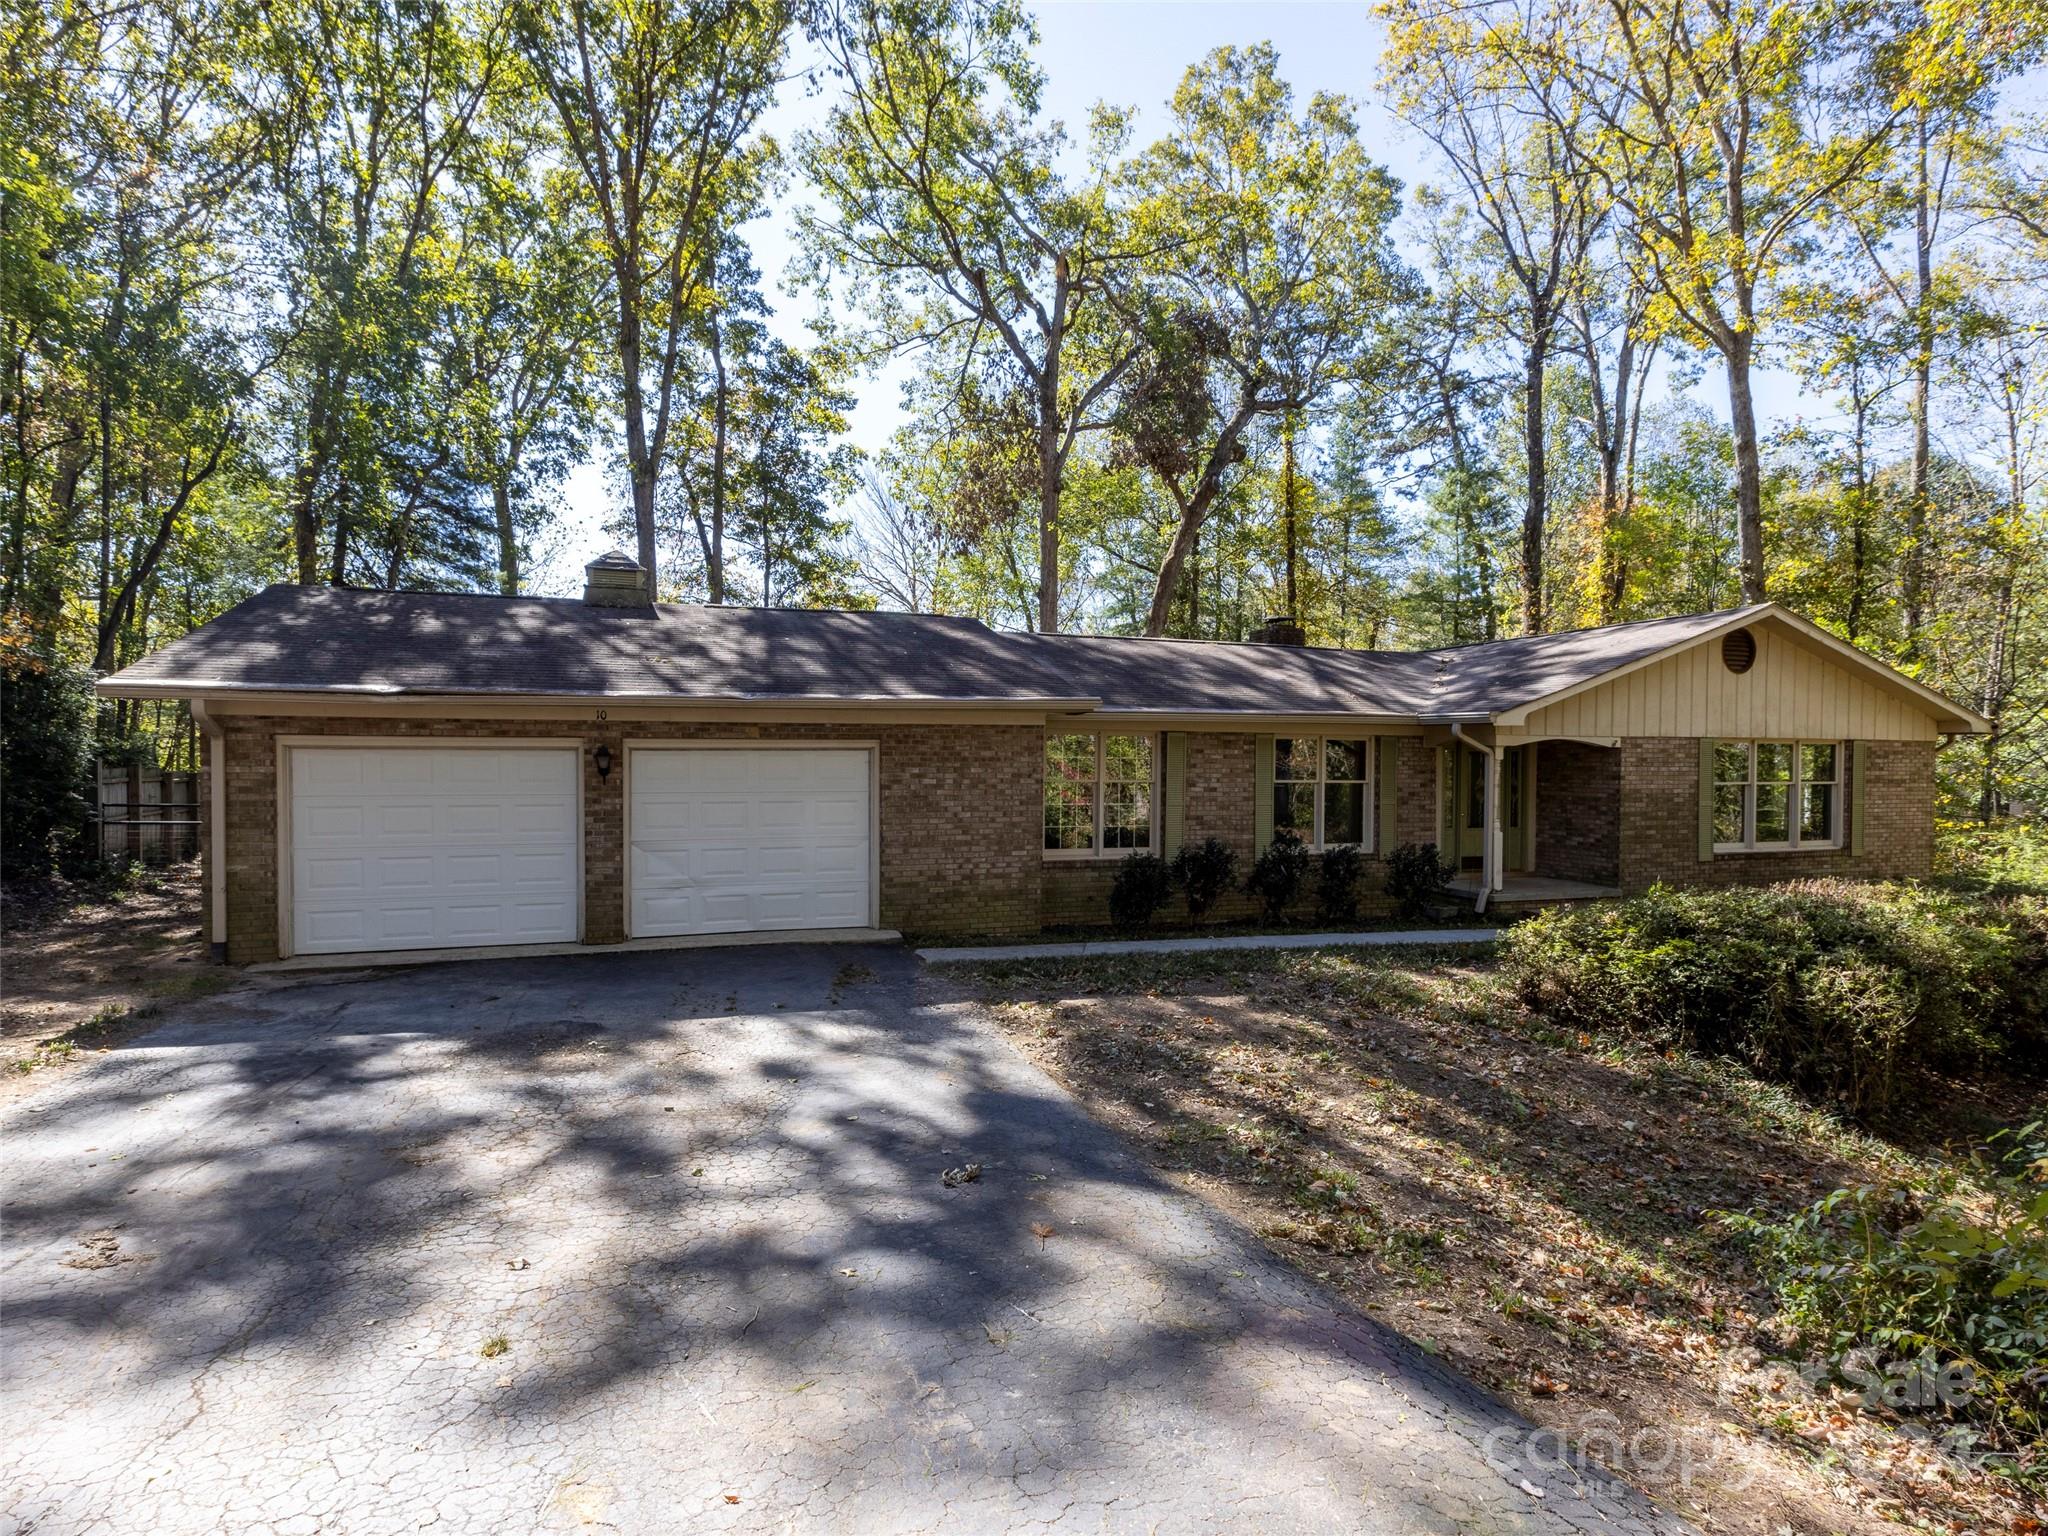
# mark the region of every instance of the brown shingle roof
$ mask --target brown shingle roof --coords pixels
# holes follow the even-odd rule
[[[973,619],[919,614],[671,605],[602,608],[575,600],[375,591],[276,585],[103,682],[107,693],[143,697],[265,691],[431,696],[507,695],[780,702],[981,703],[1163,715],[1349,715],[1398,719],[1475,718],[1512,711],[1754,616],[1812,627],[1771,605],[1418,652],[1367,651],[1121,637],[1000,633]]]
[[[977,620],[930,615],[674,605],[599,608],[577,600],[371,591],[277,584],[107,680],[110,692],[171,695],[258,690],[460,695],[497,694],[757,700],[983,701],[1033,704],[1086,699]]]

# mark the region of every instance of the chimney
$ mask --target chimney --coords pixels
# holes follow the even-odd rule
[[[1301,647],[1306,645],[1306,633],[1304,627],[1291,615],[1277,615],[1267,617],[1262,624],[1253,629],[1247,638],[1252,643]]]
[[[644,570],[633,558],[618,550],[612,550],[586,565],[586,584],[582,600],[588,605],[610,607],[644,607],[651,603]]]

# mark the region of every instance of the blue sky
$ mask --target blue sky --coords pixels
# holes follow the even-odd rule
[[[1159,131],[1164,104],[1189,65],[1217,46],[1271,41],[1298,97],[1329,90],[1353,98],[1363,142],[1407,188],[1443,177],[1430,149],[1380,105],[1376,71],[1383,35],[1367,4],[1332,0],[1039,0],[1039,58],[1047,76],[1045,111],[1078,132],[1097,100],[1139,107],[1139,143]],[[582,564],[612,543],[602,526],[621,501],[615,480],[602,461],[575,470],[564,487],[564,508],[535,561],[534,590],[554,594],[580,593]],[[792,341],[801,339],[812,307],[808,296],[784,294],[780,283],[792,253],[785,209],[777,209],[749,228],[756,260],[769,287],[778,329]],[[901,419],[900,380],[886,374],[861,380],[849,438],[864,449],[882,449]],[[824,112],[824,98],[791,87],[764,126],[783,141]],[[1783,379],[1760,381],[1759,408],[1768,423],[1796,405],[1796,391]],[[1719,373],[1711,369],[1694,393],[1717,411],[1723,405]]]

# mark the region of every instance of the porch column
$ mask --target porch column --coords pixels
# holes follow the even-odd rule
[[[1504,883],[1504,854],[1500,794],[1500,749],[1496,746],[1482,751],[1484,820],[1482,843],[1482,881],[1484,889],[1490,892],[1502,890]]]

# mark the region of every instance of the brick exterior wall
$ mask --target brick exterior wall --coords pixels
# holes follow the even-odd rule
[[[1856,857],[1847,848],[1719,855],[1707,862],[1698,858],[1699,746],[1696,738],[1625,738],[1621,745],[1621,886],[1632,894],[1659,882],[1681,886],[1763,883],[1827,875],[1885,879],[1925,877],[1931,870],[1933,845],[1934,742],[1930,741],[1870,741],[1867,746],[1866,807],[1852,804],[1845,777],[1843,792],[1846,815],[1863,817],[1864,854]]]
[[[278,958],[278,735],[481,741],[512,738],[557,738],[581,748],[585,943],[615,943],[624,936],[625,740],[869,740],[879,742],[880,922],[908,933],[1026,934],[1039,927],[1043,734],[1037,726],[960,726],[759,725],[640,722],[581,724],[556,721],[393,721],[377,719],[225,716],[228,799],[227,880],[230,962],[254,963]],[[615,765],[608,779],[599,780],[592,758],[599,744],[610,745]]]
[[[1252,734],[1189,732],[1186,781],[1185,839],[1192,844],[1214,835],[1238,851],[1239,885],[1222,895],[1208,916],[1210,923],[1246,920],[1261,916],[1260,902],[1241,887],[1255,857],[1256,738]],[[1046,927],[1100,926],[1108,922],[1108,897],[1120,858],[1097,860],[1047,860],[1043,868],[1043,921]],[[1381,739],[1381,750],[1397,750],[1397,841],[1423,843],[1436,838],[1436,756],[1420,737]],[[1366,860],[1360,882],[1360,917],[1386,915],[1392,909],[1382,890],[1383,868],[1377,852]],[[1177,896],[1154,920],[1164,925],[1187,921],[1184,902]],[[1295,915],[1304,917],[1314,912],[1314,865]]]
[[[1622,753],[1617,749],[1566,741],[1545,741],[1535,747],[1535,874],[1608,886],[1620,882]],[[1694,771],[1697,776],[1697,750],[1694,746]]]

